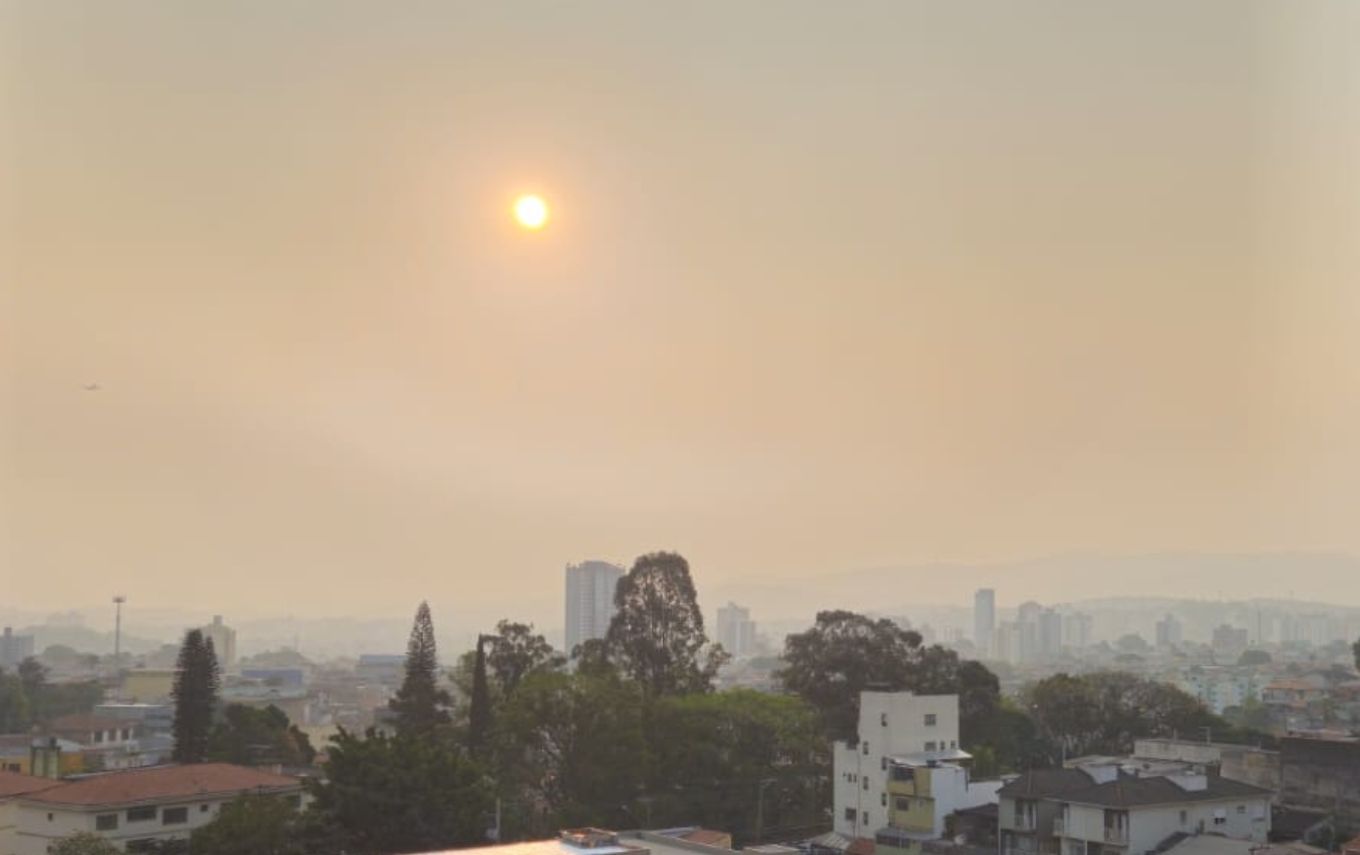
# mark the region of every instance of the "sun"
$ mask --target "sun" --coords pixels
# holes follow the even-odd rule
[[[549,211],[547,203],[539,196],[530,194],[518,197],[515,201],[513,207],[514,217],[521,227],[528,230],[537,231],[545,226],[549,218]]]

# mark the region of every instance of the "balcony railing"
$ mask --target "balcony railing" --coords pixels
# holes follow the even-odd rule
[[[1104,838],[1107,843],[1127,844],[1128,840],[1128,831],[1127,827],[1106,827],[1104,830]]]
[[[1010,827],[1015,830],[1024,831],[1033,831],[1037,829],[1037,819],[1035,815],[1029,814],[1015,815]]]

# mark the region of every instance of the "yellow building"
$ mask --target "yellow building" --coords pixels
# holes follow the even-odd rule
[[[160,703],[170,698],[177,669],[134,669],[124,672],[120,694],[120,700],[135,703]]]

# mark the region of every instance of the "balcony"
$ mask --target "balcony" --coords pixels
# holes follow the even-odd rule
[[[1026,814],[1014,815],[1012,821],[1009,827],[1018,831],[1031,832],[1037,830],[1037,818],[1035,814],[1030,813]]]
[[[1128,827],[1113,827],[1107,826],[1104,830],[1104,839],[1106,843],[1125,845],[1129,842]]]
[[[1055,816],[1053,820],[1053,834],[1056,836],[1062,836],[1066,834],[1066,823],[1063,817],[1059,816]]]

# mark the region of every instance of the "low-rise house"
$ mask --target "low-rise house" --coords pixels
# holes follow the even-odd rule
[[[1098,782],[1092,773],[1074,768],[1032,770],[1005,783],[998,791],[999,805],[998,821],[1000,855],[1053,855],[1058,847],[1054,833],[1054,820],[1059,814],[1061,805],[1056,799],[1064,793],[1086,789]]]
[[[2,855],[45,855],[53,842],[79,832],[96,833],[135,853],[153,841],[187,839],[192,831],[212,820],[224,804],[247,794],[268,794],[301,802],[303,793],[300,779],[222,763],[206,763],[180,766],[162,766],[88,775],[23,794],[15,800],[15,822],[10,843],[0,843]]]
[[[1212,833],[1227,837],[1266,843],[1269,834],[1271,791],[1221,777],[1189,773],[1150,777],[1122,776],[1056,796],[1061,810],[1054,820],[1054,833],[1060,842],[1060,855],[1132,855],[1154,851],[1175,835]]]

